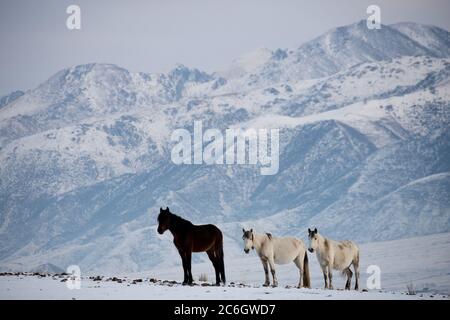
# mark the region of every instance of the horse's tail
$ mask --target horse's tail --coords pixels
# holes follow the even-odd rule
[[[358,266],[356,267],[359,267],[360,255],[360,251],[358,246],[357,249],[355,260],[355,264]]]
[[[217,248],[216,250],[218,257],[219,266],[221,279],[224,284],[226,283],[225,271],[224,262],[223,242],[223,238],[222,233],[219,229],[220,237],[220,238],[217,244]]]
[[[311,283],[309,267],[308,256],[307,252],[305,251],[304,261],[303,266],[303,286],[307,288],[311,288]]]

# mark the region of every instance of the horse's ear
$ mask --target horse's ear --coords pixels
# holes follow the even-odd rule
[[[245,235],[246,230],[243,228],[242,230]]]
[[[253,233],[253,229],[251,229],[250,232]]]
[[[308,234],[312,233],[311,232],[310,228],[308,228]]]
[[[160,212],[164,211],[163,210],[161,206],[160,208]]]
[[[166,206],[166,211],[170,211],[168,206],[167,208]]]
[[[315,228],[314,231],[315,234],[317,234],[317,228]]]

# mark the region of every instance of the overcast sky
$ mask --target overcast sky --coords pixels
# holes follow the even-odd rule
[[[409,21],[431,24],[450,30],[450,0],[399,0],[375,1],[357,0],[323,1],[276,0],[272,1],[256,0],[190,0],[179,1],[163,0],[157,1],[67,0],[0,0],[0,95],[19,89],[25,90],[33,88],[61,69],[79,64],[94,62],[113,63],[133,71],[166,72],[177,63],[210,71],[223,69],[235,58],[246,52],[262,47],[275,48],[294,48],[334,27],[348,24],[367,18],[366,9],[370,4],[380,5],[382,23],[387,24],[403,21]],[[74,3],[81,7],[81,30],[70,31],[66,27],[66,7]]]

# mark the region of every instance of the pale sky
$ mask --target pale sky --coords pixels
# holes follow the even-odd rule
[[[353,23],[367,18],[366,9],[372,3],[381,7],[381,23],[386,24],[404,21],[409,21],[435,25],[450,30],[450,0],[385,0],[381,1],[369,0],[316,0],[312,1],[288,0],[162,0],[158,1],[130,0],[125,1],[111,0],[0,0],[0,96],[17,89],[26,90],[34,88],[59,70],[74,65],[95,62],[113,63],[132,71],[155,72],[167,72],[177,63],[211,72],[225,68],[234,59],[246,52],[262,47],[271,49],[282,48],[294,48],[334,27]],[[70,31],[66,27],[66,8],[73,3],[81,7],[81,30]]]

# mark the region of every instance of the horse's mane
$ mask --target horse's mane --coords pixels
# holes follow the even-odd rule
[[[183,218],[171,212],[170,213],[171,217],[171,221],[179,225],[183,225],[188,226],[193,224],[190,221]]]

